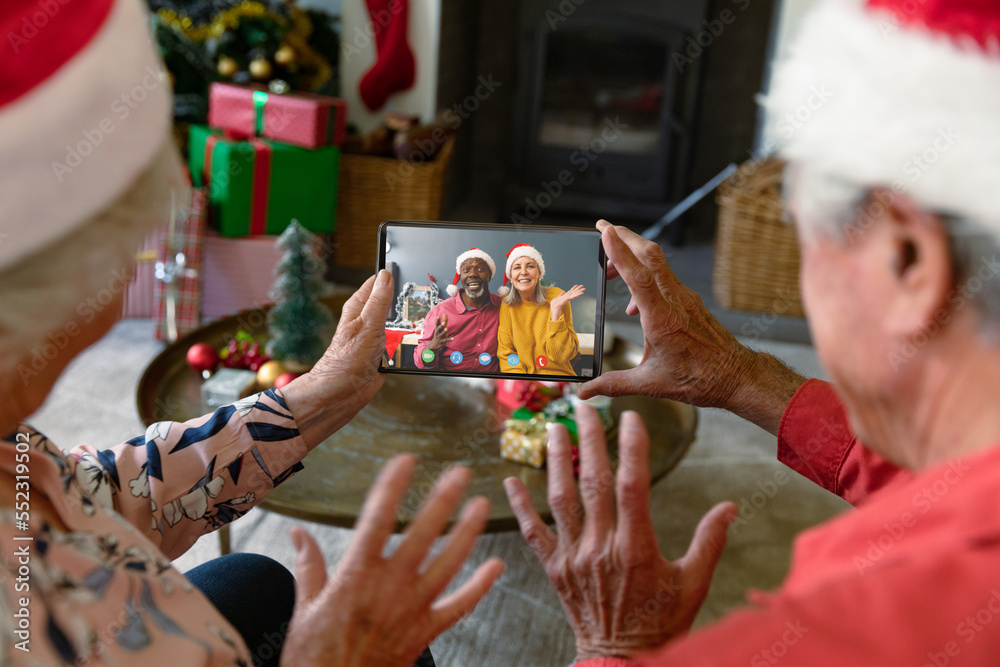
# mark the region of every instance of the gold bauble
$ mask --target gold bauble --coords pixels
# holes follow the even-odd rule
[[[281,46],[280,46],[274,54],[274,61],[279,64],[285,66],[290,65],[295,63],[297,54],[294,48],[286,44]]]
[[[274,382],[279,376],[289,371],[282,363],[275,360],[270,360],[261,365],[257,372],[257,381],[259,386],[263,388],[268,388],[273,387]]]
[[[227,56],[222,56],[218,59],[217,66],[217,70],[220,75],[227,78],[232,77],[238,71],[239,66],[236,60]]]
[[[270,78],[272,71],[272,65],[266,58],[257,58],[250,62],[249,67],[249,72],[255,79],[264,80]]]

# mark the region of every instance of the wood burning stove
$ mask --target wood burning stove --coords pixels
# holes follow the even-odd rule
[[[521,6],[520,43],[514,147],[504,190],[504,207],[511,220],[523,224],[548,213],[612,215],[640,220],[655,220],[684,195],[685,177],[689,162],[697,104],[700,62],[677,61],[673,54],[684,51],[686,39],[703,29],[708,0],[548,0],[524,0]]]

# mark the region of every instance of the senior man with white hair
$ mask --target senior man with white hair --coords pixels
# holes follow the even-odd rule
[[[456,467],[443,475],[392,554],[385,554],[398,503],[417,465],[414,456],[397,456],[382,470],[357,524],[357,533],[336,574],[328,579],[323,554],[305,530],[292,530],[297,556],[296,581],[281,564],[257,554],[229,554],[181,575],[170,563],[201,536],[240,517],[301,468],[304,455],[347,422],[376,394],[385,378],[376,369],[385,346],[384,325],[393,292],[388,271],[372,277],[345,303],[335,337],[314,369],[282,388],[267,390],[185,423],[159,422],[137,437],[107,449],[82,444],[65,451],[22,422],[39,407],[68,362],[110,329],[121,311],[120,275],[130,273],[141,237],[167,214],[171,186],[184,182],[170,131],[170,90],[150,36],[147,10],[141,0],[52,1],[4,0],[0,9],[0,323],[0,665],[130,664],[228,666],[434,664],[424,647],[481,599],[503,567],[495,558],[480,566],[466,584],[442,596],[483,528],[490,510],[486,499],[471,500],[450,531],[447,545],[429,556],[433,540],[444,532],[471,478],[468,469]],[[94,411],[87,396],[78,399],[75,420]]]
[[[752,605],[685,637],[704,598],[736,507],[722,502],[705,516],[685,557],[672,563],[660,556],[648,511],[647,433],[637,415],[623,415],[616,485],[606,483],[611,475],[598,420],[586,411],[580,415],[581,469],[578,492],[570,468],[568,439],[560,428],[549,447],[549,497],[558,532],[541,523],[521,482],[505,481],[524,534],[546,568],[576,634],[578,659],[588,666],[633,665],[992,665],[1000,664],[1000,415],[996,408],[1000,361],[1000,3],[990,0],[827,0],[808,18],[790,59],[778,67],[766,103],[778,122],[794,113],[817,86],[829,92],[829,99],[783,140],[788,206],[801,233],[803,297],[817,350],[833,384],[801,378],[769,356],[743,348],[673,276],[658,246],[603,221],[598,224],[611,265],[629,284],[646,340],[644,361],[637,369],[606,374],[583,386],[580,395],[645,393],[728,409],[778,435],[778,459],[859,508],[797,538],[789,574],[779,591],[752,596]]]

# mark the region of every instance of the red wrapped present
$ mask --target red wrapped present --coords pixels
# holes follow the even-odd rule
[[[551,401],[562,397],[567,383],[561,382],[546,382],[522,380],[510,380],[502,379],[496,381],[497,387],[496,394],[497,402],[513,410],[524,407],[534,412],[540,411]]]
[[[276,236],[272,235],[241,238],[227,238],[210,231],[206,235],[204,247],[202,309],[202,317],[214,319],[234,314],[241,311],[266,305],[273,302],[269,294],[274,280],[274,269],[282,254],[275,246]]]
[[[193,189],[186,211],[175,219],[175,229],[171,239],[168,224],[159,233],[154,294],[154,314],[156,322],[156,338],[169,341],[196,329],[200,324],[201,302],[201,272],[207,210],[207,194],[201,189]]]
[[[243,86],[225,83],[213,83],[210,88],[208,124],[238,137],[260,136],[306,148],[341,145],[346,135],[346,102],[339,98],[300,92],[281,94],[270,93],[264,86]]]

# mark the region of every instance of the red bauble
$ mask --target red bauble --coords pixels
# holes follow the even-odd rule
[[[300,374],[291,372],[287,372],[280,375],[275,379],[274,386],[276,388],[280,388],[288,384],[293,380],[301,376]]]
[[[194,370],[200,373],[204,371],[211,371],[219,364],[219,356],[217,351],[210,345],[206,343],[196,343],[189,348],[186,356],[188,365]]]

